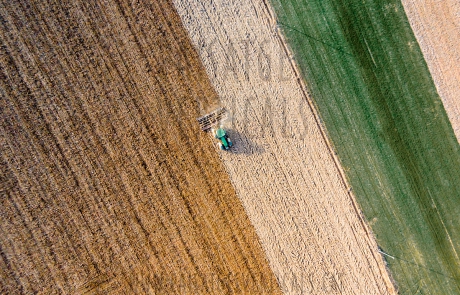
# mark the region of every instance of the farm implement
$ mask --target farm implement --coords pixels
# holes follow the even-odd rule
[[[228,150],[234,145],[230,139],[226,130],[224,129],[222,124],[224,120],[228,118],[228,112],[223,108],[218,108],[213,111],[197,119],[199,123],[201,130],[206,132],[210,131],[215,138],[219,140],[218,146],[222,150]]]

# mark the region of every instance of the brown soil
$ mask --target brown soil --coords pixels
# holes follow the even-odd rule
[[[423,53],[432,76],[458,140],[460,141],[460,30],[460,2],[457,0],[403,0],[402,2],[412,28]]]
[[[196,119],[199,114],[198,100],[205,106],[217,103],[216,96],[173,7],[168,1],[132,1],[118,0],[84,1],[24,1],[6,0],[0,2],[0,113],[0,178],[0,294],[140,294],[279,293],[279,288],[251,225],[208,136],[200,131]]]
[[[325,136],[318,118],[282,39],[277,31],[275,19],[268,3],[258,0],[243,0],[189,1],[173,0],[194,44],[198,50],[210,78],[222,101],[222,105],[232,110],[233,122],[228,124],[235,146],[232,153],[222,153],[222,158],[237,191],[260,239],[270,264],[285,294],[396,294],[374,239],[363,219],[343,176],[342,170]]]

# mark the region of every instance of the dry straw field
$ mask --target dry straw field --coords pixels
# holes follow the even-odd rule
[[[175,5],[201,57],[213,85],[221,98],[223,104],[232,110],[234,117],[229,131],[235,142],[234,152],[221,155],[237,192],[256,230],[271,266],[280,283],[281,289],[287,294],[394,294],[395,292],[373,237],[363,220],[332,150],[329,146],[318,118],[282,39],[277,30],[274,16],[267,2],[256,0],[246,0],[188,1],[174,0]]]
[[[173,7],[168,1],[111,1],[5,1],[0,1],[0,147],[1,151],[0,166],[0,294],[201,294],[218,293],[277,294],[279,288],[251,225],[209,138],[199,131],[195,118],[199,115],[198,100],[204,106],[218,102],[217,98]],[[371,258],[360,267],[376,263]],[[358,232],[363,233],[359,222],[355,222]],[[370,253],[365,243],[361,252]]]
[[[452,125],[458,140],[460,141],[460,36],[460,2],[456,0],[446,0],[442,1],[430,0],[417,1],[413,0],[403,0],[402,2],[410,23],[424,56],[436,86]]]

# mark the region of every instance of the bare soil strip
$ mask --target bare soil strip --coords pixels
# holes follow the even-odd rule
[[[451,123],[457,138],[460,142],[460,30],[460,2],[457,0],[446,0],[442,1],[430,0],[402,0],[403,5],[415,35],[420,46],[430,71]]]
[[[174,0],[177,9],[201,57],[210,78],[222,101],[222,105],[232,110],[233,120],[228,124],[235,146],[232,152],[221,154],[224,164],[262,243],[271,266],[285,294],[394,294],[395,292],[374,239],[356,206],[353,195],[349,192],[341,171],[327,142],[318,119],[287,51],[277,32],[274,18],[269,6],[261,0],[215,1],[190,1]]]
[[[197,101],[205,106],[215,104],[217,97],[172,4],[167,1],[0,1],[0,201],[0,294],[279,294],[280,290],[252,226],[207,135],[200,131],[196,118],[200,115]]]

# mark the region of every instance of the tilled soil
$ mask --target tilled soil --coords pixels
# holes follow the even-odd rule
[[[429,0],[416,1],[414,0],[403,0],[402,2],[410,23],[424,56],[433,79],[457,138],[460,142],[460,36],[460,2],[456,0],[447,0],[443,1]]]
[[[230,294],[277,294],[279,288],[254,231],[208,136],[200,131],[196,119],[200,114],[199,110],[217,103],[217,97],[172,5],[167,1],[127,1],[123,0],[81,1],[12,1],[0,2],[0,105],[1,191],[0,222],[0,294]]]
[[[353,196],[344,179],[343,172],[328,142],[319,119],[283,40],[277,29],[277,23],[268,3],[260,0],[219,0],[210,2],[195,0],[190,1],[174,0],[175,5],[201,57],[212,83],[220,96],[223,105],[232,111],[232,119],[227,125],[235,146],[231,152],[222,154],[224,164],[260,239],[270,264],[285,294],[394,294],[395,292],[372,234],[363,219]]]

